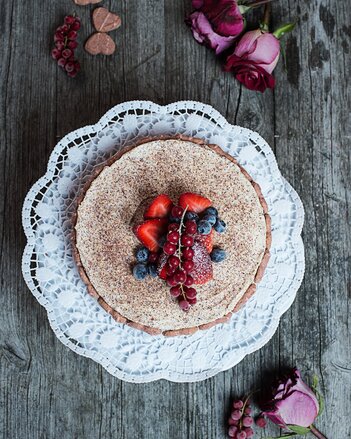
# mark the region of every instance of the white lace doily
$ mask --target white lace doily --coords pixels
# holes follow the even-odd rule
[[[47,172],[29,191],[23,205],[23,227],[28,240],[23,257],[22,269],[26,283],[39,302],[46,308],[51,326],[58,338],[72,350],[96,361],[118,378],[132,382],[146,382],[162,378],[180,382],[200,381],[232,367],[241,361],[244,356],[262,347],[274,334],[281,316],[291,305],[302,280],[304,271],[304,253],[301,235],[304,213],[302,203],[294,190],[281,176],[272,150],[258,134],[247,129],[231,125],[212,107],[198,102],[186,101],[163,106],[143,101],[133,101],[118,105],[105,114],[97,124],[79,129],[65,136],[56,146],[49,160]],[[114,154],[118,149],[146,136],[178,133],[199,137],[216,144],[235,157],[261,186],[272,220],[272,239],[271,258],[263,279],[254,295],[240,312],[236,313],[227,324],[218,325],[206,331],[199,331],[191,336],[172,337],[152,336],[138,330],[116,323],[87,292],[73,261],[70,239],[71,221],[75,198],[95,167]]]

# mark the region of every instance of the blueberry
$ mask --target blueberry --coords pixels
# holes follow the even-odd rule
[[[136,254],[136,260],[139,262],[147,262],[149,255],[149,250],[145,247],[141,247],[137,249]]]
[[[163,247],[166,242],[166,237],[164,236],[162,236],[158,241],[159,246],[162,247]]]
[[[148,273],[148,269],[146,265],[141,263],[137,263],[133,268],[133,275],[137,280],[141,280],[145,279]]]
[[[185,220],[192,220],[196,222],[199,220],[199,216],[196,213],[188,211],[189,212],[186,212],[185,216]]]
[[[226,251],[222,249],[218,248],[214,248],[211,253],[210,256],[212,261],[216,263],[221,262],[226,259]]]
[[[222,220],[221,219],[217,219],[216,223],[214,225],[214,229],[219,233],[223,233],[225,232],[227,227],[226,223]]]
[[[218,210],[214,207],[208,207],[204,212],[205,215],[214,215],[216,218],[218,215]]]
[[[212,227],[210,223],[208,221],[202,220],[200,221],[199,222],[197,228],[199,234],[204,235],[208,235],[211,231]]]
[[[211,214],[206,214],[202,219],[209,222],[213,227],[216,222],[217,220],[217,217],[215,215]]]
[[[157,266],[155,264],[152,264],[148,265],[148,272],[150,276],[154,278],[157,277]]]
[[[172,216],[170,216],[169,220],[171,223],[175,223],[179,224],[181,220],[181,218],[177,218]]]

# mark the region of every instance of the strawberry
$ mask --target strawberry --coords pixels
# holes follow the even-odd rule
[[[133,228],[133,231],[141,243],[145,245],[150,251],[155,252],[159,250],[159,245],[158,243],[161,237],[166,233],[167,229],[168,221],[165,217],[161,219],[151,219],[147,220],[141,224]]]
[[[191,193],[187,192],[189,193],[184,193],[180,195],[179,202],[179,206],[183,208],[184,210],[187,206],[188,207],[188,211],[196,213],[202,213],[204,210],[212,205],[212,203],[209,199],[204,197],[197,194]]]
[[[199,242],[195,242],[194,246],[192,247],[194,251],[194,259],[193,257],[194,267],[192,271],[191,270],[191,275],[194,280],[194,284],[200,285],[204,284],[213,279],[213,271],[212,262],[206,248]]]
[[[211,253],[213,248],[213,238],[214,232],[212,228],[210,234],[206,235],[202,235],[198,234],[195,235],[195,241],[196,241],[202,244],[206,249],[208,253]]]
[[[157,218],[163,218],[168,217],[172,208],[173,204],[171,199],[165,194],[160,194],[154,199],[150,205],[146,210],[144,214],[144,218],[146,219]]]
[[[157,269],[158,275],[161,279],[166,280],[167,276],[166,269],[166,265],[168,258],[168,256],[164,253],[162,253],[159,258],[158,263],[158,267]]]

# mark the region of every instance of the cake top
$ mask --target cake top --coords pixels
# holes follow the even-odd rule
[[[218,148],[189,140],[171,139],[167,140],[152,140],[119,153],[91,182],[77,210],[76,229],[76,245],[80,263],[91,286],[109,307],[128,320],[142,326],[164,332],[196,327],[221,319],[230,312],[253,283],[266,249],[266,221],[259,194],[252,181],[237,163]],[[167,283],[158,276],[145,278],[142,282],[134,277],[132,272],[135,261],[134,251],[138,249],[138,238],[134,232],[151,200],[162,194],[168,196],[173,203],[184,193],[197,194],[217,207],[227,225],[226,233],[214,235],[212,245],[226,250],[226,258],[219,264],[213,263],[211,275],[204,284],[197,286],[197,303],[185,312],[171,295]]]

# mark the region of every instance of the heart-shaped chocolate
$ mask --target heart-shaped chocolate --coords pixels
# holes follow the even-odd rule
[[[108,34],[104,33],[97,32],[89,37],[85,44],[85,50],[89,53],[93,55],[103,54],[104,55],[111,55],[115,52],[116,46],[115,42],[112,39]]]
[[[103,0],[74,0],[75,4],[80,5],[81,5],[96,4],[102,1]]]
[[[108,32],[117,29],[121,24],[121,18],[117,15],[111,12],[107,9],[103,7],[99,7],[94,10],[93,15],[93,23],[95,27],[98,32]]]

